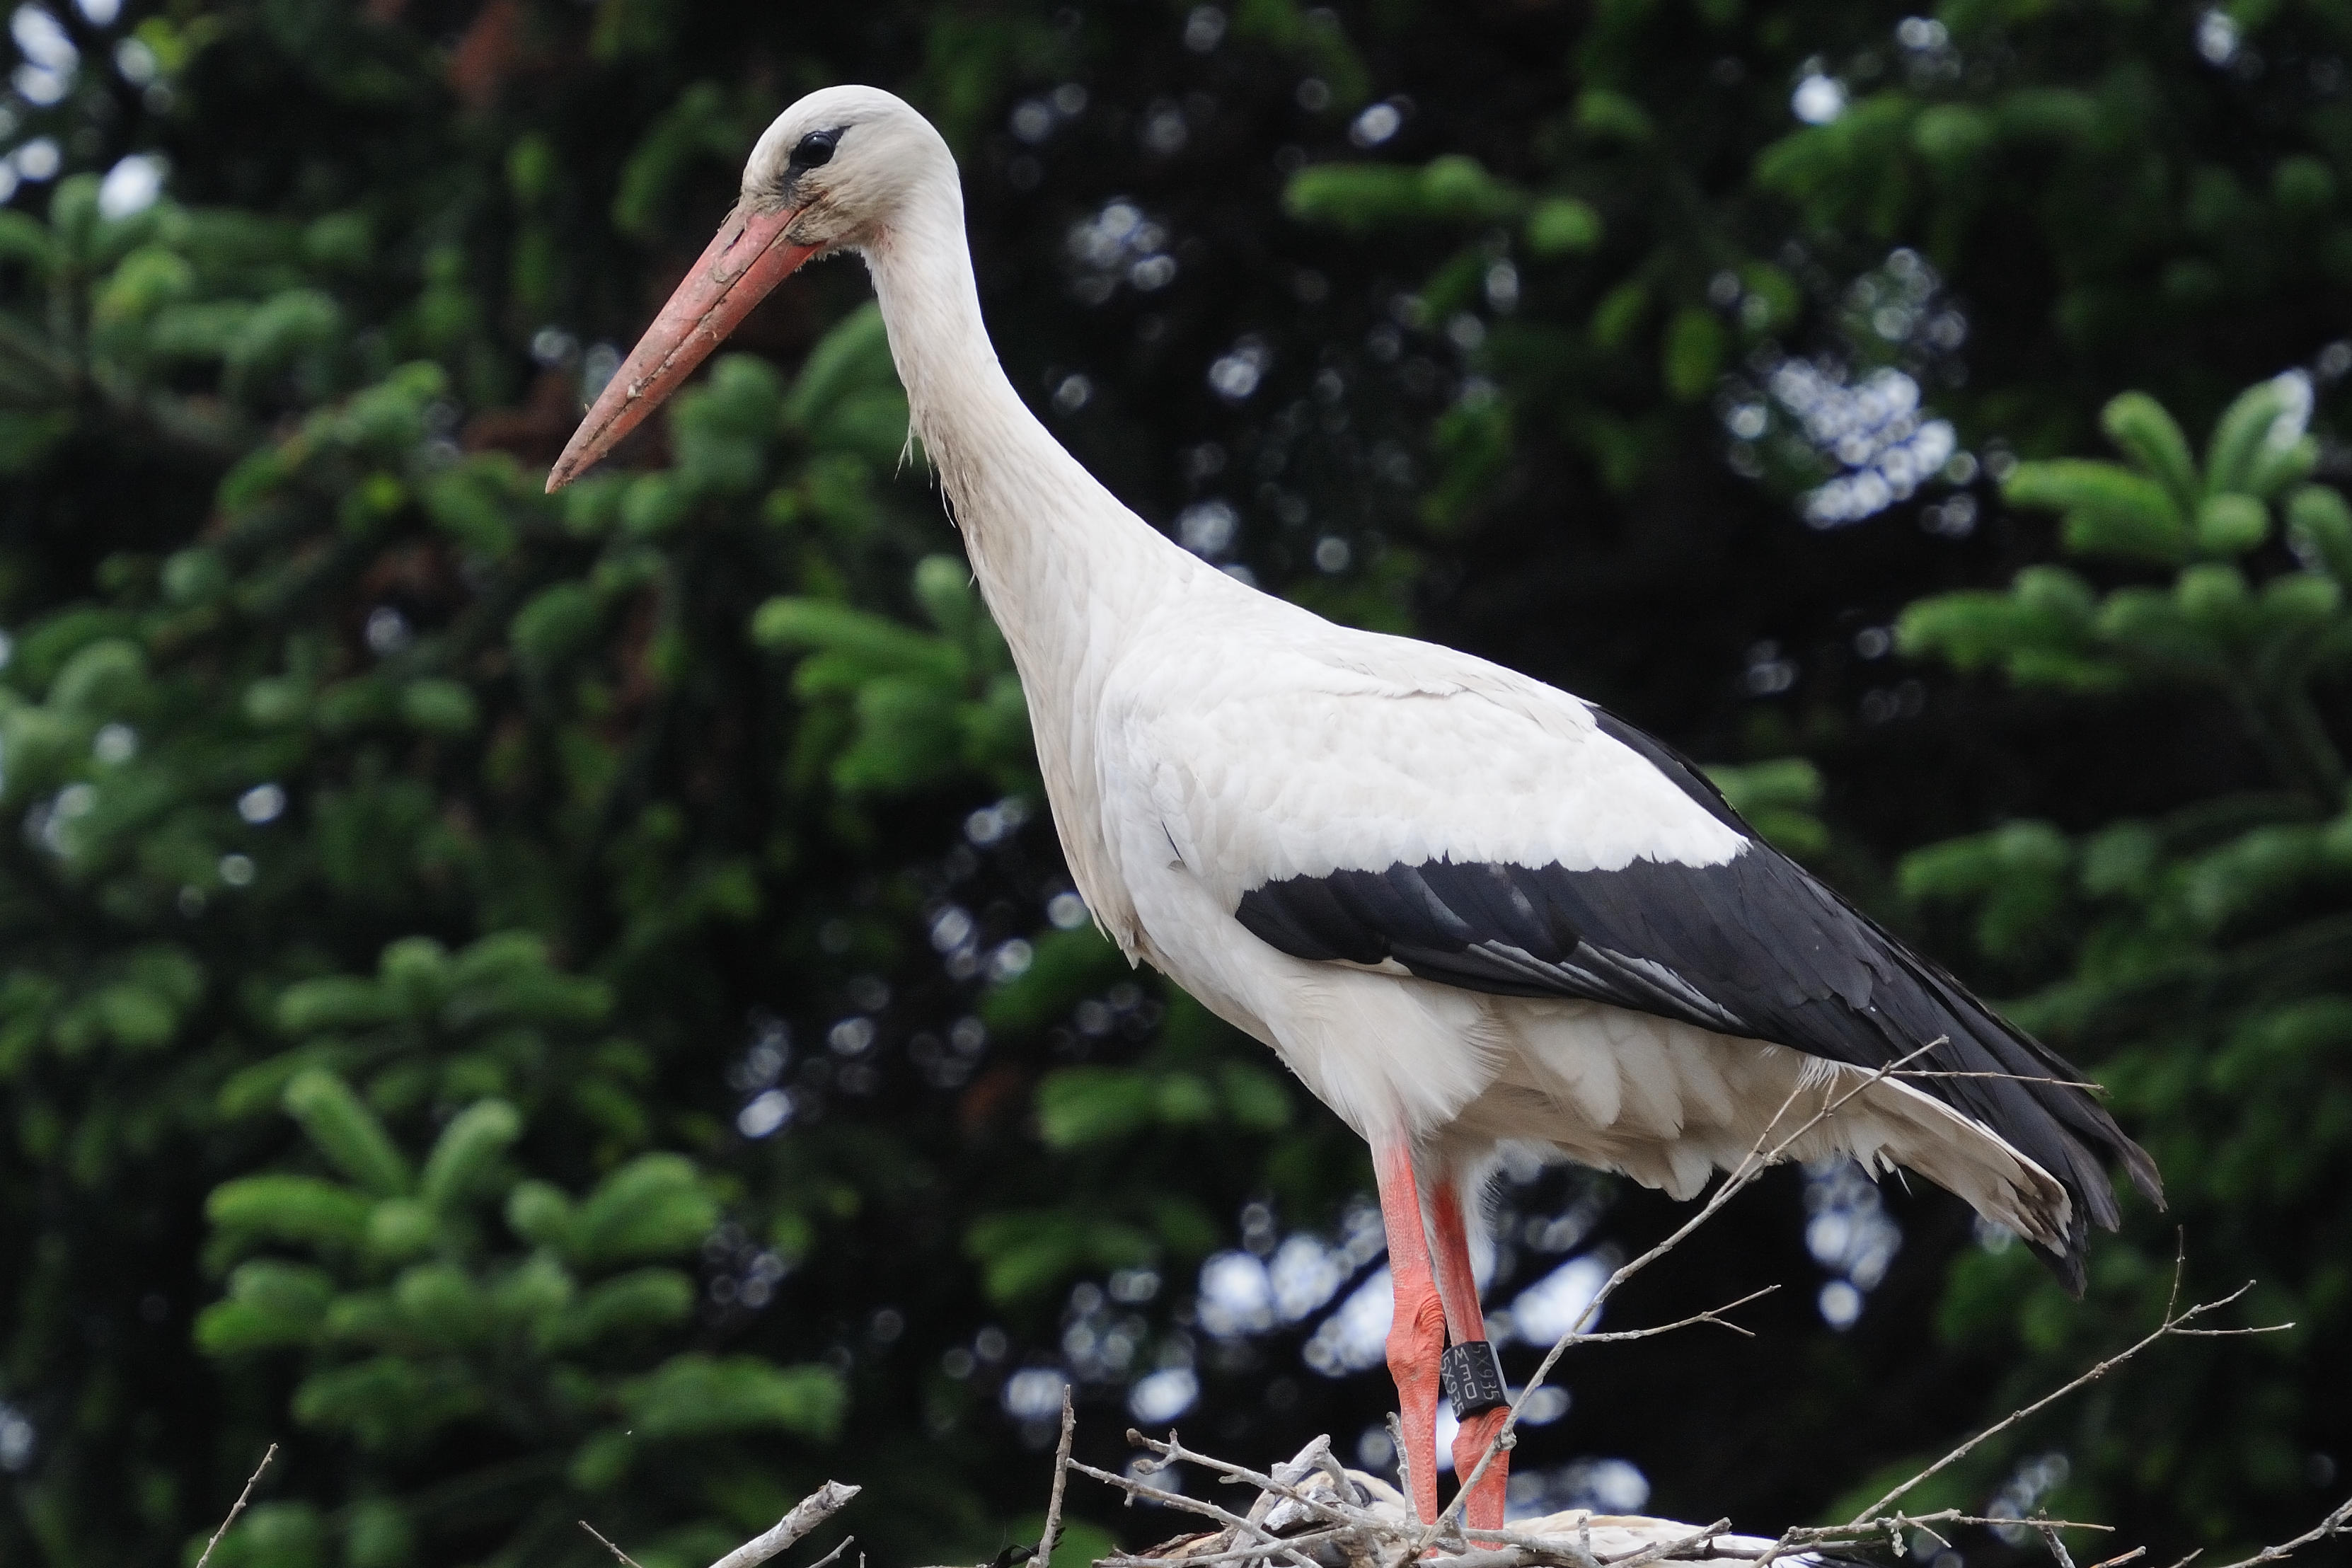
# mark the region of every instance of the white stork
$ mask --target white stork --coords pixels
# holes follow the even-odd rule
[[[854,250],[868,264],[914,424],[1022,678],[1052,814],[1077,887],[1108,935],[1264,1044],[1370,1144],[1389,1244],[1396,1305],[1388,1343],[1420,1516],[1435,1518],[1433,1412],[1442,1380],[1462,1419],[1453,1455],[1466,1475],[1506,1415],[1471,1268],[1465,1205],[1507,1141],[1625,1175],[1684,1199],[1743,1158],[1793,1095],[1801,1115],[1860,1088],[1790,1152],[1915,1169],[2031,1241],[2079,1293],[2087,1222],[2117,1223],[2107,1160],[2160,1202],[2154,1165],[2075,1080],[2076,1071],[1755,836],[1689,762],[1607,711],[1538,681],[1447,647],[1338,626],[1199,561],[1120,503],[1055,440],[1007,382],[987,335],[968,250],[957,164],[930,124],[887,91],[843,86],[808,95],[775,119],[751,153],[734,211],[594,405],[547,480],[551,491],[596,461],[667,395],[771,289],[811,257]],[[1493,1465],[1465,1511],[1478,1528],[1502,1522],[1504,1467]],[[1930,1045],[1914,1078],[1870,1077]]]

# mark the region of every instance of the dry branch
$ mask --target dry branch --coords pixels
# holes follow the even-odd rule
[[[205,1568],[211,1556],[222,1539],[245,1510],[258,1481],[274,1458],[278,1446],[272,1442],[247,1480],[226,1518],[208,1542],[196,1564],[196,1568]]]
[[[808,1534],[858,1495],[862,1487],[829,1480],[788,1510],[775,1526],[734,1549],[713,1563],[711,1568],[754,1568],[774,1557]],[[639,1568],[633,1558],[585,1520],[576,1521],[627,1568]],[[855,1536],[847,1536],[808,1568],[828,1568],[855,1542]]]
[[[829,1480],[790,1510],[772,1528],[720,1558],[711,1568],[753,1568],[774,1557],[824,1521],[860,1493],[861,1487]]]
[[[2339,1536],[2352,1535],[2352,1498],[2348,1498],[2312,1529],[2291,1540],[2264,1549],[2252,1556],[2223,1566],[2227,1568],[2255,1568],[2286,1558],[2303,1547]]]
[[[1417,1517],[1416,1489],[1411,1465],[1409,1446],[1404,1442],[1401,1415],[1391,1411],[1386,1418],[1386,1426],[1397,1466],[1400,1489],[1404,1495],[1409,1516]]]
[[[2186,1326],[2200,1316],[2237,1301],[2252,1288],[2252,1281],[2223,1296],[2182,1310],[2177,1310],[2185,1270],[2185,1238],[2177,1243],[2175,1271],[2162,1318],[2156,1330],[2125,1350],[2100,1362],[2072,1381],[1975,1435],[1897,1486],[1851,1521],[1855,1528],[1867,1523],[1933,1476],[1950,1467],[1986,1441],[2122,1365],[2163,1339],[2172,1336],[2199,1337],[2276,1331],[2292,1325],[2273,1325],[2241,1330],[2197,1330]]]
[[[1776,1284],[1764,1287],[1735,1300],[1674,1321],[1633,1330],[1573,1335],[1570,1345],[1621,1342],[1650,1338],[1688,1327],[1709,1324],[1724,1327],[1743,1337],[1754,1338],[1753,1331],[1729,1321],[1722,1315],[1775,1292],[1781,1287]]]
[[[1286,1499],[1321,1511],[1333,1521],[1344,1521],[1341,1510],[1301,1489],[1297,1483],[1320,1467],[1308,1461],[1319,1452],[1328,1453],[1328,1436],[1318,1436],[1290,1461],[1276,1466],[1272,1475],[1186,1447],[1173,1430],[1166,1440],[1153,1439],[1131,1428],[1127,1435],[1129,1441],[1155,1455],[1154,1470],[1180,1462],[1193,1463],[1218,1472],[1222,1481],[1254,1486],[1267,1496],[1260,1500],[1269,1511],[1272,1501]],[[1252,1512],[1262,1516],[1260,1508],[1254,1506]]]
[[[576,1521],[580,1527],[607,1549],[626,1568],[642,1568],[624,1550],[584,1520]]]
[[[1075,1427],[1075,1415],[1072,1389],[1066,1384],[1064,1387],[1061,1423],[1046,1519],[1034,1558],[1035,1568],[1050,1568],[1051,1554],[1060,1534],[1062,1509]]]
[[[1212,1518],[1268,1549],[1267,1555],[1283,1557],[1303,1568],[1321,1568],[1263,1528],[1216,1505],[1070,1459],[1068,1468],[1126,1491],[1130,1497],[1142,1497],[1167,1506]]]

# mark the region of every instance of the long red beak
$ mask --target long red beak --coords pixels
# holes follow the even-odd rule
[[[792,210],[771,214],[749,211],[739,204],[597,399],[549,474],[546,489],[553,493],[603,458],[661,404],[772,289],[813,254],[815,247],[795,244],[783,237],[799,213]]]

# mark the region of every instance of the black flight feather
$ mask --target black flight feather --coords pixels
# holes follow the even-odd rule
[[[2155,1165],[2077,1082],[2081,1075],[2055,1053],[1993,1013],[1941,967],[1916,953],[1836,893],[1757,837],[1709,781],[1670,747],[1596,708],[1599,728],[1642,756],[1693,801],[1748,840],[1727,863],[1704,867],[1641,859],[1615,870],[1433,861],[1281,879],[1245,891],[1235,912],[1241,924],[1274,947],[1302,959],[1377,964],[1391,959],[1422,979],[1494,994],[1564,996],[1610,1004],[1874,1071],[1941,1038],[1906,1070],[2001,1076],[1911,1078],[1913,1086],[1983,1124],[2063,1184],[2072,1200],[2073,1224],[2062,1251],[2034,1250],[2079,1294],[2086,1221],[2113,1229],[2118,1214],[2104,1166],[2119,1162],[2142,1193],[2162,1203]]]

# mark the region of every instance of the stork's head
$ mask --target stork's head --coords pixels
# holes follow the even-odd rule
[[[917,111],[889,92],[845,85],[811,93],[782,112],[761,137],[746,164],[738,205],[588,413],[550,474],[546,488],[554,491],[598,460],[657,407],[773,288],[811,257],[865,247],[882,236],[929,184],[956,188],[956,166],[943,140]]]

